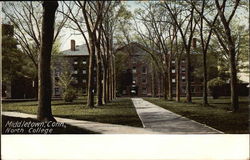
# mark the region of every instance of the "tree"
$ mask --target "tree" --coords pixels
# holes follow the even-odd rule
[[[19,46],[20,46],[22,52],[26,54],[33,64],[32,68],[34,68],[35,75],[35,82],[36,80],[35,87],[37,91],[38,77],[37,79],[38,71],[38,58],[41,47],[42,23],[42,10],[40,6],[42,2],[26,1],[22,1],[20,2],[4,2],[2,9],[6,19],[6,21],[8,21],[13,25],[15,29],[14,36],[17,41]],[[57,22],[55,28],[55,32],[53,40],[54,43],[58,37],[60,32],[67,20],[67,16],[59,15],[61,16],[57,16],[56,20]],[[58,15],[58,12],[55,13]],[[67,11],[64,12],[67,13]]]
[[[231,2],[231,3],[227,0],[223,0],[220,4],[219,0],[215,0],[214,3],[220,19],[220,23],[217,24],[217,27],[213,27],[212,23],[208,19],[208,18],[203,15],[202,15],[204,19],[213,30],[213,31],[217,38],[221,46],[229,58],[230,62],[229,61],[230,67],[230,78],[231,98],[231,106],[233,110],[233,111],[237,111],[239,108],[238,100],[237,79],[236,57],[236,51],[235,38],[233,37],[232,30],[230,25],[233,18],[239,5],[240,5],[240,0],[236,0],[235,2]],[[231,4],[232,6],[230,10],[226,10],[227,7],[230,7]]]
[[[204,25],[204,20],[203,16],[205,13],[205,7],[208,8],[210,8],[208,1],[204,0],[202,2],[200,11],[198,11],[201,16],[200,17],[199,30],[200,36],[200,40],[202,51],[201,49],[203,56],[203,60],[202,58],[203,64],[203,104],[205,107],[208,103],[208,101],[207,96],[208,98],[207,87],[208,76],[207,73],[207,53],[210,41],[212,34],[213,28],[216,22],[218,17],[218,13],[214,16],[212,24],[210,27]],[[196,4],[193,0],[191,3],[192,3],[193,7],[197,10],[196,8],[197,2]],[[206,33],[206,30],[208,30],[208,31],[207,35]],[[210,29],[207,29],[207,27],[209,28]],[[209,11],[211,11],[210,9]]]
[[[43,1],[43,13],[41,41],[41,48],[39,56],[39,76],[38,74],[39,80],[39,100],[37,116],[38,120],[45,121],[56,121],[53,116],[52,114],[51,107],[51,93],[52,89],[51,80],[51,73],[50,69],[51,63],[51,54],[53,43],[54,29],[55,17],[55,13],[58,6],[58,2],[56,1],[51,2],[47,1]]]
[[[180,33],[186,53],[186,101],[188,102],[192,102],[191,87],[191,82],[190,63],[190,59],[191,47],[194,33],[196,28],[196,24],[197,24],[195,19],[194,8],[193,6],[187,6],[185,2],[174,3],[174,8],[171,8],[169,2],[165,2],[165,7],[169,13],[171,17],[173,22],[177,27]],[[179,14],[178,13],[184,12],[184,18],[182,14],[178,17]],[[185,23],[188,18],[188,22],[186,25]],[[188,38],[187,35],[188,31],[189,33]],[[175,8],[179,8],[178,10]]]

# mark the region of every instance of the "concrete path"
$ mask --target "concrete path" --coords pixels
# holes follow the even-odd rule
[[[59,122],[63,122],[70,125],[85,129],[99,133],[104,134],[160,134],[160,132],[156,132],[149,129],[141,128],[137,127],[133,127],[122,125],[111,124],[94,122],[88,121],[76,120],[64,118],[55,117],[55,119]],[[15,117],[26,118],[31,118],[36,119],[36,115],[29,114],[17,112],[2,112],[3,115]]]
[[[169,111],[156,105],[144,100],[141,98],[132,98],[133,103],[140,118],[143,124],[144,128],[147,128],[152,130],[158,132],[169,134],[213,134],[224,133],[205,125],[189,119]]]

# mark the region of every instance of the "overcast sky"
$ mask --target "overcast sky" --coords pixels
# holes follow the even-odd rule
[[[82,36],[83,35],[76,35],[77,33],[75,32],[74,34],[74,31],[70,31],[69,29],[64,29],[61,33],[62,38],[61,39],[61,51],[65,50],[70,49],[70,42],[73,38],[76,42],[76,45],[80,45],[85,44],[85,42]],[[127,1],[123,3],[126,3],[128,5],[128,9],[133,12],[136,8],[140,7],[140,3],[139,5],[138,2],[134,1]]]

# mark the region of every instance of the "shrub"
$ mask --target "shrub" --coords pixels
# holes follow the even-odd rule
[[[212,79],[208,82],[208,88],[211,92],[211,94],[215,100],[216,99],[219,98],[220,94],[220,89],[221,91],[222,87],[227,83],[219,77]]]
[[[69,88],[65,90],[63,94],[63,98],[65,102],[74,102],[72,101],[76,99],[78,94],[77,95],[77,91],[73,88]]]

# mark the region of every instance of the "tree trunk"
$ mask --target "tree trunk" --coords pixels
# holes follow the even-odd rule
[[[34,80],[34,97],[37,101],[38,99],[38,91],[39,93],[38,89],[39,91],[38,85],[39,87],[38,81],[39,77],[38,79],[38,74],[35,75],[37,75]]]
[[[44,1],[43,4],[43,10],[42,33],[41,48],[39,56],[39,75],[38,73],[39,81],[39,97],[38,95],[39,101],[38,108],[37,119],[41,121],[56,121],[53,116],[52,114],[51,107],[51,97],[52,93],[51,74],[50,68],[51,62],[51,53],[52,49],[54,32],[55,12],[58,6],[58,2],[56,1]]]
[[[230,85],[231,89],[231,107],[232,107],[234,112],[236,112],[239,108],[238,96],[237,79],[236,60],[235,62],[235,50],[234,46],[231,45],[230,49],[229,47],[230,57],[230,73],[231,81]]]
[[[172,59],[172,55],[171,54],[173,53],[170,53],[168,61],[168,73],[169,71],[168,76],[168,85],[167,83],[168,87],[168,91],[169,97],[168,98],[171,102],[172,100],[172,64],[171,66]]]
[[[113,99],[116,99],[116,72],[115,59],[115,55],[113,58]]]
[[[110,99],[112,102],[114,95],[114,91],[113,93],[114,89],[113,86],[114,88],[113,83],[114,79],[113,78],[113,57],[111,53],[111,60],[110,58],[111,63],[110,72]]]
[[[110,90],[109,92],[110,86],[109,87],[110,83],[109,70],[109,64],[108,67],[106,69],[106,74],[107,72],[106,79],[106,102],[110,102]],[[108,61],[107,63],[109,63]]]
[[[101,106],[103,105],[102,100],[102,65],[99,58],[97,60],[97,71],[96,69],[97,75],[97,106]]]
[[[151,63],[152,69],[152,76],[151,74],[152,78],[152,97],[156,97],[155,84],[155,72],[153,68],[153,66]]]
[[[103,79],[103,91],[102,89],[103,93],[103,104],[106,104],[107,102],[107,94],[106,96],[107,90],[107,86],[106,88],[107,82],[107,71],[105,67],[104,66]]]
[[[161,97],[161,92],[162,84],[162,77],[160,72],[159,74],[159,79],[158,92],[159,96],[158,94],[159,98]],[[164,78],[163,78],[164,81],[166,79]],[[163,77],[164,77],[164,76],[163,75]]]
[[[185,50],[187,51],[186,55],[187,56],[186,58],[186,82],[187,80],[186,85],[186,100],[189,104],[190,103],[192,102],[191,91],[191,79],[190,64],[190,48]]]
[[[109,100],[111,103],[112,99],[112,63],[109,68],[108,76],[109,78],[109,86],[108,84],[109,88],[109,90],[108,88],[109,92]],[[110,62],[112,62],[112,59],[110,59]]]
[[[204,69],[203,74],[203,106],[206,106],[208,104],[207,95],[207,60],[206,53],[207,55],[206,51],[202,51],[204,52],[203,55],[203,71]]]
[[[88,87],[87,94],[88,92],[87,99],[87,107],[92,108],[94,107],[94,78],[93,74],[94,68],[93,70],[94,66],[94,59],[95,49],[94,40],[91,34],[89,37],[89,40],[90,51],[89,56],[89,62],[88,79]]]
[[[97,106],[101,106],[103,105],[102,98],[102,93],[103,95],[102,91],[103,89],[102,84],[103,86],[102,81],[102,69],[101,54],[100,41],[100,37],[98,37],[96,48],[97,48],[96,63],[97,61],[96,65],[97,67],[96,72],[97,78],[96,76],[97,83],[97,87],[96,85],[97,91]],[[100,35],[100,30],[99,33]]]
[[[181,58],[178,59],[178,56],[176,59],[176,101],[179,102],[180,102],[180,93],[181,95],[180,90],[180,79],[181,81],[180,76],[180,60]]]

